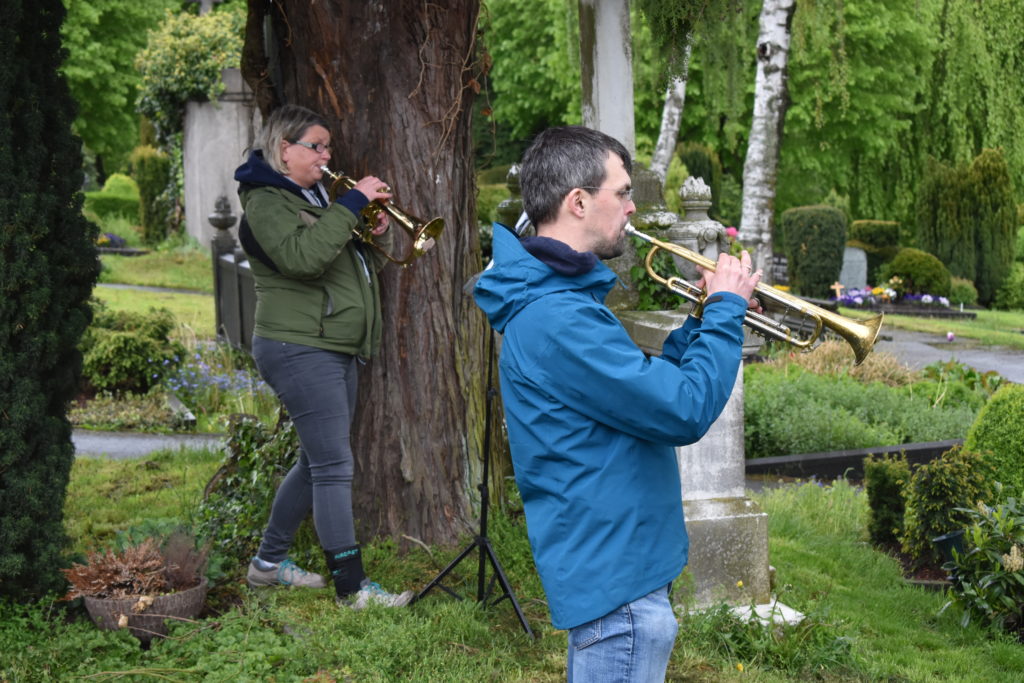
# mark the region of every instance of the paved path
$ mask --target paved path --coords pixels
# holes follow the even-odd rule
[[[142,457],[159,450],[177,450],[183,448],[205,448],[218,449],[224,447],[225,435],[175,434],[150,434],[127,432],[110,432],[74,429],[72,439],[78,456],[89,457],[108,457],[114,459],[122,459]]]
[[[975,340],[968,339],[949,341],[943,336],[905,330],[884,326],[882,330],[883,338],[876,342],[875,350],[892,353],[904,364],[915,369],[920,369],[932,363],[955,360],[982,372],[995,371],[1004,378],[1015,383],[1024,384],[1024,351],[1002,347],[982,345]]]

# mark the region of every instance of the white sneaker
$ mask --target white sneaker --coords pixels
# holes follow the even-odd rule
[[[322,576],[306,571],[299,567],[291,559],[285,559],[276,566],[268,570],[260,570],[252,561],[248,567],[247,580],[250,587],[263,587],[277,585],[304,587],[318,589],[324,588],[327,584]]]
[[[366,581],[358,592],[342,598],[336,598],[337,605],[348,607],[354,610],[361,610],[372,604],[377,604],[388,607],[403,607],[408,605],[414,596],[414,592],[410,590],[397,594],[390,593],[381,588],[376,582]]]

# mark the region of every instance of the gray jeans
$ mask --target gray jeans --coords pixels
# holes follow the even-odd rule
[[[311,507],[316,531],[322,548],[328,551],[356,545],[351,494],[354,464],[350,443],[350,430],[356,402],[358,363],[354,356],[296,344],[274,341],[253,335],[252,353],[260,373],[284,404],[295,426],[301,445],[300,458],[286,476],[276,494],[258,556],[268,562],[279,562],[286,557],[296,531]]]

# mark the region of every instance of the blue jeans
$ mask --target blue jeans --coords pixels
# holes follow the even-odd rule
[[[270,340],[254,335],[252,339],[252,355],[261,374],[283,403],[296,429],[301,445],[299,459],[286,476],[276,493],[267,527],[258,552],[259,557],[268,562],[279,562],[285,558],[299,526],[312,507],[314,524],[322,548],[334,551],[356,545],[351,498],[354,461],[350,445],[350,429],[356,405],[358,362],[354,356],[307,346]]]
[[[651,683],[664,681],[667,667],[678,629],[678,625],[669,598],[669,586],[665,586],[619,608],[600,618],[569,630],[568,665],[568,683]]]

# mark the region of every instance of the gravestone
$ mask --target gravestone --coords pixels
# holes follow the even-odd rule
[[[184,123],[183,146],[185,213],[186,231],[202,245],[210,245],[215,235],[215,230],[206,219],[213,210],[221,196],[227,197],[231,213],[239,217],[242,212],[237,193],[238,184],[233,178],[235,169],[244,161],[246,151],[252,144],[261,119],[251,91],[242,78],[239,69],[224,69],[222,75],[225,89],[216,102],[187,102]],[[236,236],[236,228],[231,228],[232,236]]]
[[[845,246],[843,260],[839,281],[847,291],[854,289],[862,290],[868,286],[867,255],[863,248],[857,247]]]

